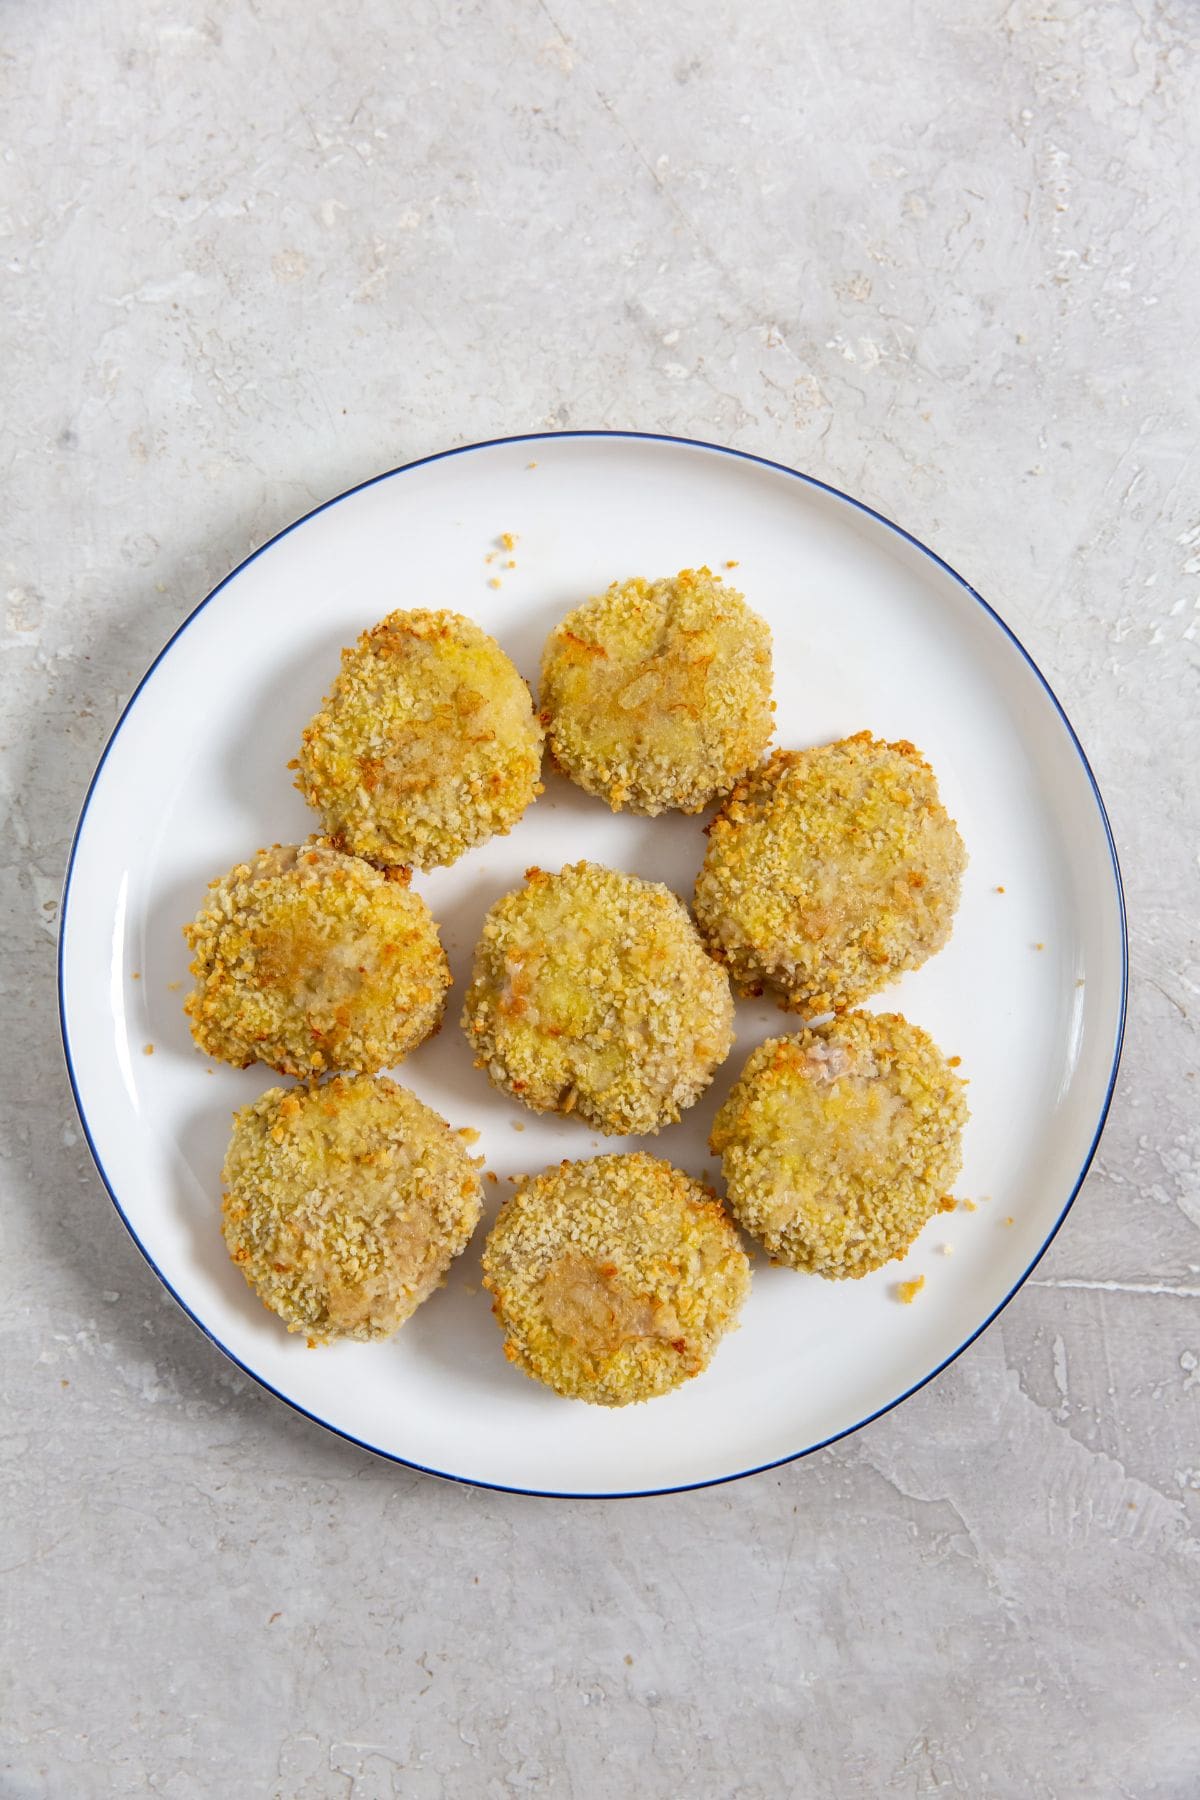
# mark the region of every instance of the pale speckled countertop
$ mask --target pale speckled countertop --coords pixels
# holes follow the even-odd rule
[[[858,1800],[935,1794],[1192,1800],[1200,1790],[1200,1192],[1197,1176],[1197,595],[1196,185],[1200,14],[1184,0],[923,0],[835,6],[767,0],[354,0],[318,7],[278,0],[43,0],[2,12],[4,917],[3,1610],[0,1789],[6,1800],[109,1795],[356,1800],[563,1795],[578,1800]],[[389,464],[489,434],[577,425],[629,425],[722,440],[801,466],[918,530],[998,606],[1057,684],[1097,767],[1124,861],[1132,923],[1132,1018],[1120,1089],[1093,1176],[1038,1275],[973,1349],[913,1402],[827,1453],[739,1485],[672,1500],[551,1505],[453,1488],[378,1463],[300,1421],[232,1371],[159,1289],[107,1203],[80,1138],[62,1071],[54,1009],[55,908],[77,801],[118,709],[163,637],[228,567],[297,513]]]

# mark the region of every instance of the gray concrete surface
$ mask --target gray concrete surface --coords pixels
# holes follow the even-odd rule
[[[1197,1180],[1197,236],[1198,11],[1183,2],[604,0],[207,0],[11,1],[0,9],[3,410],[3,1309],[3,1617],[0,1791],[12,1800],[105,1795],[356,1800],[539,1796],[857,1800],[930,1794],[1192,1800],[1200,1791],[1200,1193]],[[456,1489],[373,1462],[299,1420],[232,1372],[156,1286],[102,1194],[72,1114],[54,1024],[55,905],[77,802],[116,713],[161,639],[234,561],[303,509],[389,464],[496,432],[627,424],[719,439],[796,464],[861,496],[924,535],[999,606],[1058,685],[1095,760],[1123,855],[1132,915],[1132,1018],[1122,1083],[1094,1174],[1039,1275],[971,1352],[913,1402],[826,1454],[731,1488],[655,1502],[552,1505]]]

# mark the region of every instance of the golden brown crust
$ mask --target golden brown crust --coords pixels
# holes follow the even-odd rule
[[[480,1178],[460,1139],[438,1114],[386,1078],[337,1078],[312,1090],[273,1088],[237,1113],[224,1168],[223,1233],[231,1256],[265,1305],[314,1344],[346,1337],[368,1342],[392,1334],[441,1282],[450,1263],[466,1246],[481,1212]]]
[[[568,1162],[525,1180],[505,1203],[484,1248],[484,1283],[493,1296],[493,1310],[505,1334],[505,1353],[521,1370],[565,1396],[614,1407],[665,1393],[705,1369],[720,1339],[733,1325],[749,1287],[749,1265],[734,1230],[711,1191],[659,1158],[637,1152]]]
[[[273,846],[212,884],[197,918],[183,932],[194,954],[190,967],[197,986],[184,1002],[196,1042],[205,1053],[241,1067],[257,1060],[281,1073],[304,1076],[335,1070],[372,1073],[398,1062],[438,1027],[451,977],[435,924],[423,900],[399,881],[315,838],[300,846]]]
[[[543,654],[540,701],[553,756],[570,779],[614,808],[655,815],[669,808],[696,813],[729,789],[760,757],[772,733],[770,631],[739,594],[703,568],[654,582],[638,579],[617,585],[573,611],[551,633]]]
[[[466,850],[513,826],[541,788],[539,780],[543,734],[528,688],[498,644],[471,621],[451,611],[394,611],[342,653],[342,668],[322,708],[303,733],[297,787],[322,817],[326,832],[338,845],[383,866],[414,864],[422,869],[452,863]]]
[[[865,733],[808,751],[778,751],[738,785],[710,827],[708,849],[695,889],[695,915],[710,951],[726,963],[740,993],[767,993],[784,1008],[813,1017],[853,1005],[941,949],[950,935],[967,857],[955,824],[940,803],[934,772],[907,740],[888,744]]]
[[[927,1033],[898,1015],[849,1012],[824,1027],[770,1040],[753,1052],[714,1122],[710,1148],[721,1157],[728,1205],[741,1224],[779,1261],[829,1277],[858,1277],[903,1254],[929,1218],[941,1209],[961,1165],[961,1131],[967,1115],[962,1083]]]
[[[535,1110],[569,1113],[607,1134],[652,1132],[674,1119],[701,1094],[732,1044],[732,999],[726,974],[707,956],[684,905],[663,885],[581,861],[554,875],[529,870],[526,886],[498,900],[485,919],[461,1022],[480,1066],[493,1082]]]

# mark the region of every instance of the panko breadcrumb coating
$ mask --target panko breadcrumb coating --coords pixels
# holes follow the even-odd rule
[[[813,1017],[852,1005],[941,949],[950,935],[967,857],[956,826],[940,803],[935,775],[916,748],[906,741],[889,744],[864,733],[808,751],[778,751],[736,788],[710,827],[708,849],[695,889],[695,914],[710,951],[727,964],[739,993],[768,993],[781,1007]]]
[[[564,1396],[615,1407],[663,1394],[705,1369],[722,1335],[732,1327],[749,1287],[749,1264],[734,1229],[710,1190],[661,1159],[638,1152],[567,1162],[523,1182],[505,1202],[484,1248],[484,1286],[493,1294],[493,1311],[505,1334],[504,1352],[520,1369]]]
[[[947,1193],[961,1166],[961,1131],[967,1117],[962,1083],[928,1035],[899,1015],[850,1012],[824,1027],[768,1041],[754,1051],[715,1120],[710,1148],[721,1157],[729,1207],[739,1221],[779,1261],[829,1277],[858,1277],[905,1253],[930,1216],[954,1204]]]
[[[706,953],[683,903],[663,885],[581,861],[554,875],[530,868],[526,886],[501,898],[486,916],[461,1021],[478,1063],[495,1083],[535,1110],[572,1114],[605,1134],[650,1133],[675,1120],[700,1095],[731,1046],[733,1005],[727,977]]]
[[[450,981],[449,966],[428,908],[405,882],[314,838],[301,846],[273,846],[211,884],[202,910],[184,934],[195,955],[190,967],[197,986],[184,1002],[195,1041],[205,1053],[242,1067],[257,1060],[280,1072],[304,1077],[329,1070],[372,1073],[399,1061],[438,1027]]]
[[[310,1090],[273,1088],[237,1113],[223,1172],[226,1188],[222,1226],[229,1253],[263,1303],[314,1345],[341,1338],[369,1341],[393,1334],[441,1282],[452,1260],[466,1247],[481,1212],[480,1178],[460,1139],[437,1113],[385,1077],[336,1078]]]
[[[449,863],[493,835],[508,832],[539,792],[543,733],[528,688],[500,646],[473,622],[451,611],[395,611],[342,653],[342,668],[327,699],[302,736],[297,787],[322,817],[327,834],[342,847],[383,866],[414,864],[422,869]]]
[[[540,701],[553,756],[572,780],[613,807],[655,816],[669,807],[695,814],[729,789],[760,758],[772,732],[770,629],[739,595],[702,568],[653,582],[639,579],[616,585],[572,612],[552,632],[543,653]]]

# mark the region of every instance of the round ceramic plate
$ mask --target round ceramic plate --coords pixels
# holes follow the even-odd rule
[[[508,440],[448,453],[379,477],[318,509],[253,555],[193,612],[148,672],[114,731],[85,802],[67,876],[61,923],[60,982],[64,1042],[81,1119],[106,1187],[143,1254],[190,1316],[246,1372],[303,1413],[379,1454],[457,1479],[531,1492],[601,1496],[670,1490],[730,1479],[798,1456],[856,1428],[912,1393],[968,1345],[1025,1279],[1062,1221],[1094,1153],[1116,1075],[1127,967],[1119,874],[1103,806],[1081,748],[1044,679],[996,614],[933,553],[866,507],[794,471],[715,446],[632,434],[576,433]],[[439,1291],[389,1343],[308,1349],[261,1306],[227,1257],[219,1229],[220,1173],[232,1111],[277,1080],[267,1069],[215,1066],[193,1048],[182,1009],[189,960],[181,934],[212,878],[269,841],[297,841],[316,827],[286,767],[338,666],[338,650],[392,608],[445,605],[478,619],[534,682],[546,632],[571,607],[616,579],[706,563],[738,586],[774,631],[778,743],[809,746],[861,730],[914,741],[930,758],[971,860],[950,946],[874,1002],[924,1025],[971,1080],[960,1210],[934,1219],[902,1261],[856,1282],[831,1282],[757,1262],[744,1318],[701,1378],[652,1403],[613,1411],[562,1400],[509,1367],[479,1279],[483,1227]],[[554,775],[516,830],[415,883],[439,919],[456,978],[444,1028],[397,1073],[455,1126],[479,1129],[493,1209],[509,1177],[634,1142],[600,1138],[572,1119],[540,1118],[498,1094],[475,1068],[457,1021],[473,946],[486,908],[536,864],[553,869],[582,856],[663,881],[688,898],[704,850],[703,818],[619,816]],[[648,1146],[692,1173],[717,1172],[706,1145],[713,1114],[755,1043],[796,1023],[760,1002],[738,1004],[736,1046],[705,1099]],[[900,1304],[897,1284],[925,1276],[915,1304]]]

